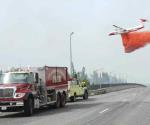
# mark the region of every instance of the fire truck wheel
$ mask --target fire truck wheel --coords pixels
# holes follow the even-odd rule
[[[63,107],[64,107],[66,103],[66,98],[65,94],[63,94],[61,95],[61,99],[60,106]]]
[[[54,106],[55,108],[59,108],[60,107],[61,99],[60,95],[58,93],[57,95],[57,99]]]
[[[24,112],[26,116],[31,116],[33,113],[34,108],[33,105],[33,99],[32,98],[28,98],[25,102],[24,100]]]
[[[88,93],[89,92],[85,91],[83,97],[83,99],[87,100],[88,98]]]

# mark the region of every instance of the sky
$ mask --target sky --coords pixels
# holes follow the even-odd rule
[[[46,65],[51,66],[65,66],[70,67],[69,52],[69,34],[73,31],[72,40],[72,48],[74,67],[78,72],[84,65],[88,74],[92,74],[93,70],[107,71],[113,74],[119,74],[126,78],[129,82],[150,83],[150,72],[149,68],[150,62],[150,45],[129,54],[124,53],[124,51],[121,40],[121,37],[118,35],[111,37],[107,35],[115,29],[111,26],[114,24],[124,27],[130,27],[139,25],[139,18],[145,18],[150,20],[150,4],[149,0],[80,0],[0,0],[0,67],[3,68],[14,66],[42,66]],[[150,30],[150,23],[147,23],[145,30]]]

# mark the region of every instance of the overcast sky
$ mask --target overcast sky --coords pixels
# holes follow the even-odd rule
[[[80,0],[0,0],[0,67],[20,66],[41,66],[45,65],[52,66],[69,66],[69,35],[73,30],[74,34],[72,37],[73,59],[76,71],[85,66],[88,73],[92,73],[93,70],[102,69],[109,72],[121,74],[122,76],[127,77],[129,81],[136,81],[144,83],[150,82],[150,45],[129,54],[125,54],[123,48],[120,35],[109,37],[108,33],[114,30],[112,25],[115,24],[125,27],[131,27],[139,24],[138,18],[145,18],[150,20],[150,4],[149,0]],[[150,29],[150,23],[147,23],[145,30]]]

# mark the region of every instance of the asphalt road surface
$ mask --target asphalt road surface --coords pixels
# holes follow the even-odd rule
[[[140,87],[142,88],[135,88],[119,91],[101,95],[95,96],[90,97],[87,101],[79,99],[77,102],[73,103],[67,103],[66,107],[65,108],[55,109],[50,108],[45,108],[37,112],[31,117],[26,117],[21,113],[0,113],[0,125],[150,125],[150,88],[144,87]]]

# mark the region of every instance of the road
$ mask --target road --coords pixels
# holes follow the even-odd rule
[[[150,123],[150,88],[146,87],[143,87],[139,88],[135,88],[114,92],[101,95],[95,96],[90,97],[87,101],[79,99],[77,102],[73,103],[68,103],[65,108],[56,109],[52,109],[44,108],[44,109],[37,112],[31,117],[26,117],[21,113],[0,113],[0,125],[149,125]]]

